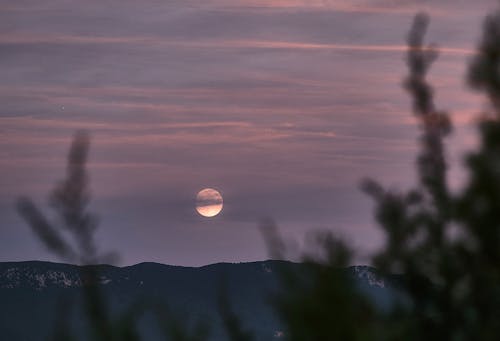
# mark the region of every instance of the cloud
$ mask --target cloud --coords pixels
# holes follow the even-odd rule
[[[121,240],[104,239],[130,251],[126,262],[145,260],[190,264],[226,259],[241,260],[266,256],[253,222],[265,214],[275,215],[285,228],[296,234],[320,225],[344,231],[355,225],[352,237],[369,246],[367,235],[374,236],[369,211],[357,190],[358,179],[368,174],[394,185],[411,183],[416,130],[409,112],[409,102],[401,89],[401,80],[406,71],[403,61],[406,33],[415,9],[428,8],[434,16],[428,39],[441,44],[441,55],[430,75],[435,86],[437,106],[457,112],[459,128],[468,126],[468,117],[482,100],[464,91],[461,72],[474,47],[484,3],[441,1],[434,2],[373,0],[341,1],[262,1],[258,0],[170,1],[110,1],[104,6],[101,1],[54,0],[50,1],[19,0],[14,4],[0,4],[0,103],[0,203],[6,203],[21,194],[34,194],[40,199],[64,173],[64,159],[74,130],[83,128],[91,131],[92,141],[89,166],[97,210],[101,212],[104,231],[120,231]],[[222,189],[226,200],[223,215],[207,230],[192,209],[195,192],[206,185]],[[21,222],[10,218],[1,222],[0,240],[22,240]],[[6,260],[22,256],[11,248],[0,256]]]

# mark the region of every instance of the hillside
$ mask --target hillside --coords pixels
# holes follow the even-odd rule
[[[267,340],[283,336],[279,320],[269,303],[272,295],[278,291],[280,286],[277,272],[284,270],[301,271],[302,264],[279,261],[258,262],[232,264],[222,263],[196,268],[164,265],[155,263],[143,263],[126,267],[118,267],[106,265],[93,266],[99,273],[99,286],[107,300],[113,314],[124,311],[135,303],[160,305],[166,308],[187,325],[196,320],[210,325],[212,340],[225,340],[224,330],[221,326],[217,297],[223,285],[232,308],[242,321],[245,329],[252,330],[257,340]],[[73,265],[34,261],[0,263],[0,334],[4,340],[42,340],[51,336],[54,330],[66,320],[79,335],[85,335],[86,321],[82,312],[82,267]],[[381,278],[374,269],[362,266],[339,269],[339,274],[351,276],[355,285],[368,295],[380,309],[386,309],[395,298],[394,284],[395,278]],[[150,313],[140,319],[139,331],[148,340],[160,340],[160,329]]]

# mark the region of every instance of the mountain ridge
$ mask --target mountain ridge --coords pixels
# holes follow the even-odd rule
[[[183,316],[190,316],[195,320],[207,321],[212,327],[212,340],[225,340],[222,324],[218,316],[218,295],[223,284],[228,298],[235,312],[250,330],[254,331],[257,340],[268,340],[281,333],[282,327],[279,318],[269,303],[270,297],[280,289],[280,279],[277,272],[283,269],[290,269],[300,272],[304,264],[278,260],[232,263],[223,262],[197,267],[189,267],[149,262],[145,262],[122,267],[104,264],[94,265],[75,265],[63,263],[39,261],[0,262],[0,302],[4,302],[0,311],[0,335],[10,334],[12,340],[40,340],[40,334],[47,339],[57,318],[58,301],[64,300],[75,303],[71,314],[73,329],[80,330],[87,328],[79,321],[83,318],[82,301],[82,287],[84,282],[81,277],[87,266],[98,270],[98,286],[99,286],[113,314],[123,311],[138,301],[165,302],[171,310]],[[338,270],[353,277],[355,284],[382,309],[391,304],[393,294],[390,280],[381,276],[376,269],[366,266],[355,266]],[[162,339],[152,326],[151,320],[143,321],[139,327],[146,340],[158,340]]]

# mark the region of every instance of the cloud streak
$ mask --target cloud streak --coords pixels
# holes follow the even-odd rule
[[[180,48],[211,49],[259,49],[282,50],[339,50],[369,52],[389,52],[402,53],[408,48],[404,45],[365,45],[343,44],[329,44],[286,41],[243,40],[201,41],[170,41],[157,37],[113,37],[50,35],[45,36],[39,35],[0,35],[0,44],[105,44],[103,45],[116,44],[143,45],[148,47],[161,48],[173,47]],[[440,52],[447,54],[469,55],[473,54],[475,50],[466,48],[439,46]]]
[[[405,35],[415,9],[428,8],[436,19],[430,39],[440,44],[441,55],[431,76],[440,106],[457,113],[458,133],[456,146],[469,146],[467,129],[481,100],[463,91],[461,72],[474,47],[475,27],[490,0],[464,3],[460,9],[452,0],[426,1],[359,0],[354,1],[234,0],[112,1],[105,8],[101,1],[26,0],[0,5],[0,177],[0,261],[48,256],[28,242],[19,242],[28,238],[12,210],[12,200],[23,193],[42,197],[63,172],[65,151],[76,128],[91,131],[90,170],[96,205],[103,219],[103,245],[126,250],[125,263],[152,260],[177,264],[201,264],[209,261],[265,259],[264,246],[253,223],[262,215],[273,214],[287,231],[297,236],[312,227],[323,226],[345,232],[366,247],[377,247],[369,207],[357,190],[358,179],[370,175],[395,185],[411,182],[416,124],[409,114],[409,102],[401,89]],[[193,202],[197,189],[214,186],[224,192],[225,211],[209,226],[194,213]],[[121,240],[112,240],[105,231],[120,231]],[[186,251],[196,238],[199,253]],[[11,243],[19,244],[17,248],[1,247]],[[136,246],[136,240],[152,247]]]

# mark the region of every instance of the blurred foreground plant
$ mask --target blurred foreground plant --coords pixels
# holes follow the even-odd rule
[[[410,72],[403,85],[413,99],[413,110],[421,125],[420,149],[417,159],[418,186],[404,192],[385,189],[374,180],[363,180],[361,188],[375,200],[375,216],[386,237],[386,245],[373,257],[372,264],[386,276],[397,272],[404,275],[404,283],[400,289],[408,300],[397,302],[389,312],[381,312],[352,287],[353,283],[337,273],[336,269],[347,266],[353,251],[330,233],[318,236],[317,248],[323,250],[325,258],[307,257],[303,259],[307,267],[305,277],[286,270],[281,276],[284,290],[276,299],[276,306],[287,328],[286,335],[289,340],[498,340],[500,335],[500,197],[500,11],[487,17],[479,50],[469,66],[468,83],[472,88],[485,92],[490,102],[490,110],[479,123],[480,143],[479,149],[466,157],[466,167],[469,175],[462,190],[454,193],[448,186],[444,139],[451,131],[451,123],[447,113],[435,107],[432,86],[426,80],[426,76],[438,54],[436,47],[423,45],[429,19],[425,14],[417,14],[408,36],[407,64]],[[271,250],[278,250],[278,256],[285,249],[271,222],[263,225]]]
[[[56,186],[50,197],[51,206],[57,214],[58,220],[51,223],[29,198],[21,198],[18,202],[18,211],[25,219],[34,232],[43,242],[48,249],[64,261],[87,265],[81,268],[82,287],[84,291],[84,301],[86,313],[92,328],[91,335],[96,340],[113,340],[117,339],[113,334],[113,330],[105,301],[101,295],[98,286],[98,276],[97,267],[91,265],[112,260],[109,256],[101,256],[97,254],[94,236],[94,232],[97,226],[97,218],[86,210],[89,201],[88,176],[85,167],[88,152],[89,138],[85,132],[77,132],[69,152],[66,178]],[[60,330],[64,330],[65,338],[70,338],[66,327],[61,326]]]
[[[57,184],[50,196],[49,201],[56,214],[56,220],[51,223],[29,198],[18,199],[17,207],[20,214],[27,222],[33,231],[51,252],[65,262],[81,264],[80,273],[83,294],[84,316],[88,319],[89,333],[84,339],[103,341],[135,341],[141,339],[137,328],[140,319],[145,312],[153,313],[167,340],[184,341],[205,341],[209,332],[204,324],[195,324],[193,330],[188,330],[183,321],[179,319],[160,302],[138,301],[120,313],[112,315],[110,307],[100,285],[99,264],[113,263],[117,258],[117,254],[98,254],[95,238],[95,233],[98,225],[96,216],[87,210],[90,198],[86,165],[90,140],[86,132],[81,131],[76,133],[68,154],[66,178]],[[54,333],[54,340],[82,340],[71,328],[70,302],[63,300],[60,304],[58,320]]]

